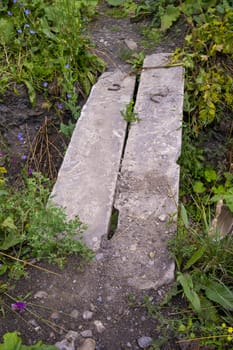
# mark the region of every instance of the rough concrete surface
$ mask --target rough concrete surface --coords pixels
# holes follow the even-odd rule
[[[114,254],[114,265],[120,276],[126,279],[128,284],[138,289],[157,288],[172,281],[174,277],[174,263],[169,257],[167,246],[167,241],[176,230],[176,215],[178,199],[179,179],[179,167],[176,163],[181,149],[181,127],[183,104],[183,67],[159,68],[148,68],[163,65],[169,62],[168,55],[160,54],[150,56],[146,58],[140,79],[135,108],[141,121],[131,126],[128,137],[118,185],[118,193],[115,204],[119,212],[118,229],[112,239],[112,247]]]
[[[107,234],[111,215],[116,183],[120,164],[126,129],[126,124],[121,115],[120,111],[125,109],[126,104],[130,101],[133,95],[135,83],[135,77],[131,76],[127,76],[119,71],[104,73],[93,88],[88,100],[83,109],[75,129],[56,182],[52,195],[54,201],[65,208],[69,218],[74,218],[77,214],[83,223],[87,224],[88,228],[85,234],[84,240],[92,250],[98,250],[102,236]]]
[[[112,299],[116,290],[120,290],[123,285],[138,289],[156,289],[173,281],[175,268],[174,261],[168,256],[167,241],[176,230],[176,218],[179,182],[179,167],[177,163],[181,148],[181,128],[183,104],[183,67],[174,67],[164,68],[169,61],[169,54],[157,54],[146,57],[142,71],[136,98],[135,110],[141,121],[130,126],[122,163],[121,159],[126,129],[126,125],[120,114],[133,95],[135,79],[118,72],[104,74],[94,88],[77,125],[57,180],[53,193],[57,202],[66,208],[70,218],[79,215],[82,221],[89,225],[84,237],[87,244],[101,255],[101,264],[105,261],[104,272],[108,281],[104,288],[111,291]],[[119,211],[118,228],[110,241],[106,239],[108,232],[113,205]]]

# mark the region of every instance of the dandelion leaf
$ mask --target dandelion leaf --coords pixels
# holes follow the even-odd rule
[[[168,5],[164,13],[161,18],[161,30],[164,31],[165,31],[171,27],[174,22],[178,19],[180,15],[180,11],[179,8],[172,5]]]

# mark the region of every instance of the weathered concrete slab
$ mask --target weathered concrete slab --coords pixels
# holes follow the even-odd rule
[[[125,105],[132,99],[135,83],[135,77],[131,76],[126,76],[119,71],[104,73],[93,88],[86,104],[83,109],[75,129],[52,193],[53,200],[60,205],[65,207],[69,218],[74,218],[77,214],[83,222],[89,226],[83,237],[88,246],[94,250],[98,249],[100,245],[101,237],[108,233],[109,222],[111,215],[116,183],[120,164],[126,129],[126,124],[121,115],[120,111],[125,109]]]
[[[181,149],[181,127],[183,107],[183,67],[158,68],[165,66],[169,60],[167,54],[159,54],[146,57],[140,80],[135,109],[141,121],[131,126],[129,133],[118,186],[118,192],[115,205],[119,211],[118,229],[112,239],[113,261],[116,273],[131,286],[140,289],[158,288],[162,285],[171,282],[174,276],[174,261],[168,256],[167,241],[176,229],[176,216],[178,199],[179,179],[179,167],[176,163]]]

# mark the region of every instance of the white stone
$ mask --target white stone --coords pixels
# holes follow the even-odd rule
[[[95,319],[94,324],[98,333],[103,333],[105,329],[105,327],[101,321],[97,320],[96,321]]]
[[[60,350],[75,350],[75,341],[78,337],[78,333],[74,331],[69,331],[65,337],[62,341],[56,343],[55,346]]]
[[[88,329],[89,330],[85,330],[80,333],[82,337],[87,338],[92,338],[92,331]]]
[[[135,51],[137,50],[137,44],[134,40],[130,39],[125,39],[124,41],[126,45],[130,50]]]
[[[140,348],[144,349],[150,346],[153,340],[151,337],[145,336],[141,336],[143,337],[140,337],[137,341]]]
[[[34,296],[35,299],[44,299],[48,297],[48,293],[44,291],[38,291]]]
[[[93,316],[93,312],[88,310],[86,311],[84,311],[83,314],[83,319],[86,320],[91,320]]]

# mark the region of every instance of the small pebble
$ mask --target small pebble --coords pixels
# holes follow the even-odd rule
[[[100,304],[101,302],[102,304],[103,300],[102,296],[98,296],[97,300]]]
[[[90,309],[92,312],[96,311],[96,306],[95,305],[91,303],[90,305]]]
[[[38,324],[36,320],[34,319],[30,319],[28,322],[29,324],[35,328],[36,327],[38,327]]]
[[[74,309],[70,314],[71,317],[75,319],[77,319],[79,315],[79,314],[78,310]]]
[[[60,317],[58,312],[53,312],[50,317],[50,318],[54,320],[58,320]]]
[[[83,319],[86,320],[91,320],[93,316],[93,312],[88,310],[86,311],[84,311],[83,315]]]
[[[95,255],[95,260],[98,261],[102,260],[104,258],[104,254],[103,253],[99,253]]]
[[[164,222],[166,220],[166,216],[164,213],[163,215],[161,215],[157,218],[162,222]]]
[[[96,320],[95,319],[94,324],[98,333],[102,333],[105,329],[105,328],[102,322],[98,320]]]
[[[124,41],[126,45],[129,49],[134,51],[137,50],[137,44],[134,40],[130,39],[125,39]]]
[[[44,299],[48,297],[48,294],[44,291],[38,291],[34,296],[35,299],[38,299],[36,298],[40,299]]]
[[[96,343],[94,339],[88,338],[86,339],[85,339],[82,345],[80,345],[82,346],[77,349],[79,350],[95,350],[96,348]]]
[[[139,347],[143,349],[149,347],[151,344],[153,340],[151,337],[145,336],[140,337],[137,341],[139,346]]]
[[[88,329],[89,330],[85,330],[80,333],[83,338],[92,338],[92,331]]]
[[[78,333],[74,331],[69,331],[65,337],[62,341],[56,343],[55,346],[60,350],[75,350],[75,341],[78,337]]]

